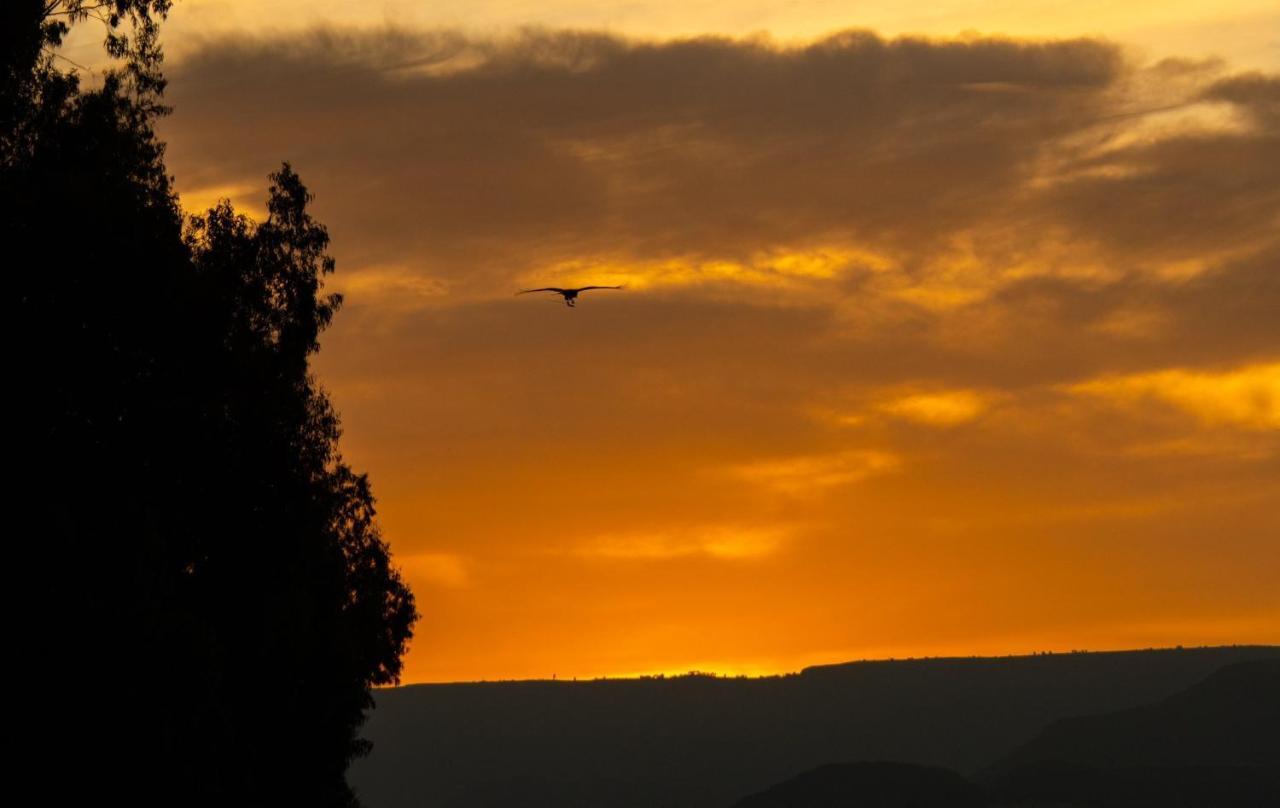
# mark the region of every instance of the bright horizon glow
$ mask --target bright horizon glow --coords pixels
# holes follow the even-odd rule
[[[703,675],[723,679],[765,679],[798,675],[811,668],[865,663],[1023,658],[1050,655],[1097,654],[1166,650],[1170,651],[1222,647],[1274,646],[1274,642],[1242,642],[1178,644],[1167,646],[1145,646],[1123,645],[1096,647],[1057,646],[1044,648],[1016,647],[1012,650],[999,649],[970,652],[943,648],[922,653],[912,647],[876,649],[868,651],[866,656],[817,656],[798,665],[772,664],[765,662],[721,662],[705,661],[682,666],[583,675],[553,671],[544,675],[531,674],[519,677],[408,681],[384,687],[391,688],[417,684],[467,684],[517,682],[581,682],[654,678],[676,678],[693,675]]]

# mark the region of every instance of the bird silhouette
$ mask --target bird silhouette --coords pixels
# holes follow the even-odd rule
[[[562,295],[565,300],[565,304],[570,307],[574,307],[578,296],[581,292],[598,289],[621,289],[625,287],[621,286],[587,286],[578,288],[569,288],[547,287],[535,289],[523,290],[516,293],[518,295],[527,293],[545,291],[552,292]]]

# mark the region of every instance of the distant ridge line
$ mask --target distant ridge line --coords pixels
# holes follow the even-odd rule
[[[843,669],[851,666],[885,664],[902,664],[932,662],[954,663],[959,662],[1002,662],[1080,656],[1116,656],[1158,653],[1191,653],[1214,652],[1225,650],[1251,650],[1280,653],[1280,645],[1243,643],[1211,646],[1182,646],[1137,648],[1093,651],[1085,649],[985,656],[957,656],[911,657],[855,660],[844,662],[824,663],[803,668],[797,675],[834,669]]]
[[[515,684],[527,685],[534,684],[562,685],[602,683],[630,683],[690,680],[745,681],[767,681],[819,675],[862,666],[903,665],[917,665],[927,663],[1001,663],[1055,659],[1066,657],[1121,657],[1127,655],[1162,653],[1187,653],[1191,654],[1232,650],[1256,651],[1280,655],[1280,644],[1252,643],[1218,645],[1157,647],[1102,650],[1051,651],[994,655],[868,658],[806,666],[797,671],[761,675],[725,674],[696,670],[673,674],[654,674],[630,676],[606,676],[567,678],[488,679],[409,683],[374,689],[381,691],[398,691],[411,688]]]

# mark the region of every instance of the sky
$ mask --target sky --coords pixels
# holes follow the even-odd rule
[[[329,285],[347,296],[314,367],[342,416],[344,457],[372,478],[383,531],[423,613],[405,664],[405,682],[626,675],[694,670],[757,675],[852,659],[1280,641],[1280,166],[1280,9],[1263,2],[699,2],[197,2],[178,2],[164,31],[173,114],[162,124],[169,168],[190,211],[227,196],[251,215],[262,215],[267,174],[289,159],[312,191],[339,266]],[[623,283],[625,290],[585,293],[577,309],[520,288]]]

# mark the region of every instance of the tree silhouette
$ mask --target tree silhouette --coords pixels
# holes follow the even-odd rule
[[[256,224],[224,203],[184,222],[152,124],[164,111],[156,23],[169,6],[161,0],[120,0],[98,3],[17,0],[0,12],[0,241],[14,298],[16,467],[22,470],[21,500],[34,526],[11,560],[17,569],[50,571],[22,617],[33,637],[26,647],[54,697],[41,742],[76,774],[52,781],[54,804],[116,790],[133,804],[348,805],[356,802],[344,778],[348,762],[366,749],[358,734],[373,686],[395,682],[417,612],[377,530],[371,485],[342,460],[339,419],[308,365],[341,299],[320,291],[332,267],[326,231],[306,211],[311,196],[288,164],[271,177],[267,220]],[[124,65],[105,72],[97,89],[83,90],[76,72],[60,70],[53,52],[69,25],[97,16],[107,29],[107,51]]]

